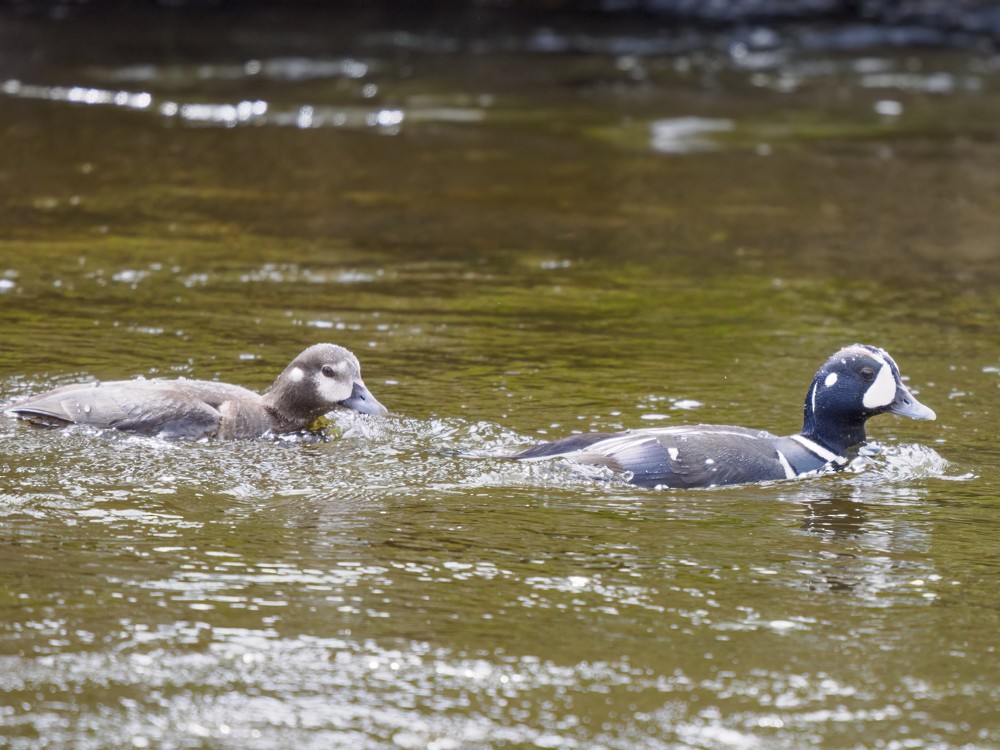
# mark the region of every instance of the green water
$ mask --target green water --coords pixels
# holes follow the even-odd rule
[[[50,54],[9,60],[0,105],[0,402],[79,379],[178,376],[222,379],[262,390],[305,345],[332,340],[358,353],[369,389],[392,413],[384,419],[335,414],[324,442],[182,443],[0,422],[0,739],[2,747],[309,748],[931,748],[1000,746],[997,435],[1000,199],[1000,73],[991,56],[932,52],[821,58],[796,53],[743,62],[715,52],[674,58],[465,49],[435,35],[347,34],[324,46],[320,29],[276,42],[254,27],[213,42],[184,26],[146,29],[155,42],[95,50],[72,30],[7,19],[4,35]],[[650,491],[588,478],[560,463],[520,465],[495,457],[570,432],[705,422],[736,423],[787,434],[799,428],[806,385],[829,353],[856,340],[888,348],[936,423],[879,417],[869,427],[881,450],[852,473],[806,481],[702,491]],[[674,137],[689,116],[704,133]]]

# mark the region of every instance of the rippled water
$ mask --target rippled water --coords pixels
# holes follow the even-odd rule
[[[0,63],[0,213],[0,403],[81,378],[213,377],[262,390],[305,345],[332,340],[358,353],[369,389],[392,411],[386,419],[335,413],[321,439],[185,444],[82,429],[54,431],[0,419],[0,745],[30,747],[607,748],[993,747],[1000,744],[996,527],[998,350],[997,60],[985,53],[937,52],[816,56],[750,37],[742,45],[689,49],[658,38],[532,28],[474,44],[460,34],[370,20],[360,31],[238,23],[218,39],[205,27],[143,25],[70,26],[8,17]],[[713,421],[795,432],[810,377],[832,351],[855,340],[887,347],[937,422],[880,417],[869,423],[873,442],[847,471],[817,479],[694,491],[648,491],[559,462],[522,465],[500,457],[535,441],[580,432]],[[95,52],[88,40],[97,30],[120,45]]]

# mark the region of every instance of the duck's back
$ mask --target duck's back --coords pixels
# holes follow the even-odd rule
[[[219,382],[182,380],[133,380],[64,386],[11,406],[8,410],[19,417],[37,423],[51,425],[80,424],[172,438],[230,437],[259,436],[268,430],[269,424],[260,395],[239,386]]]
[[[579,463],[607,466],[614,471],[628,473],[630,482],[639,486],[701,487],[782,479],[795,475],[775,446],[784,439],[763,431],[725,425],[696,425],[692,426],[646,429],[614,434],[588,434],[575,436],[534,447],[518,454],[516,458],[529,460],[565,456]]]

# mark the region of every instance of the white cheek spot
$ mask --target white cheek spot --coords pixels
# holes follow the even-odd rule
[[[679,453],[678,449],[675,447],[671,447],[667,449],[667,451],[669,456],[671,460],[675,461],[678,459]]]
[[[864,394],[862,403],[867,408],[877,408],[889,405],[895,397],[896,385],[891,369],[888,365],[882,365],[874,381]]]
[[[305,375],[304,371],[300,367],[296,367],[291,370],[289,374],[289,378],[294,382],[301,382]]]
[[[838,378],[838,373],[832,372],[825,378],[824,385],[829,388],[833,386],[837,382]]]

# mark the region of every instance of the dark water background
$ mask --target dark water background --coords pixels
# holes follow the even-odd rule
[[[860,49],[850,53],[770,46],[758,33],[702,45],[656,29],[517,27],[470,39],[439,25],[368,16],[218,17],[208,9],[178,15],[123,8],[118,15],[55,21],[4,13],[0,39],[0,402],[78,379],[171,376],[217,378],[261,389],[307,344],[332,340],[358,353],[369,388],[393,413],[385,420],[336,415],[323,442],[184,443],[0,424],[0,746],[100,748],[928,748],[1000,746],[997,394],[1000,383],[1000,59],[988,49]],[[544,438],[584,430],[723,421],[793,433],[811,375],[832,351],[855,340],[887,347],[938,422],[874,419],[869,433],[882,448],[844,476],[706,491],[649,491],[581,476],[562,464],[523,466],[492,457]]]

